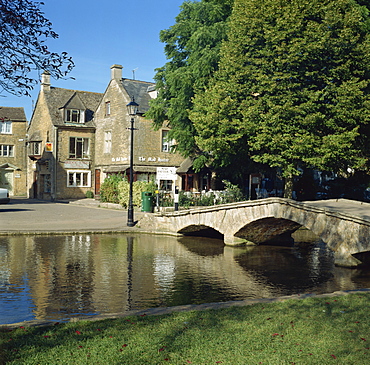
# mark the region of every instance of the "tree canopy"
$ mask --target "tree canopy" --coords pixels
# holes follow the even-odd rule
[[[300,173],[298,167],[310,167],[338,172],[353,169],[365,169],[369,167],[369,132],[370,118],[369,79],[370,75],[369,64],[370,45],[369,28],[369,10],[354,0],[235,0],[233,13],[230,19],[227,40],[223,43],[219,68],[206,90],[197,94],[190,117],[196,129],[196,142],[200,148],[211,153],[212,158],[219,164],[227,166],[235,155],[241,155],[282,170],[283,177],[289,178]]]
[[[57,38],[58,34],[53,31],[51,22],[44,17],[44,13],[41,10],[42,2],[35,2],[31,0],[0,0],[0,93],[4,91],[16,95],[29,95],[29,91],[38,81],[29,75],[35,70],[49,71],[52,77],[57,78],[65,77],[72,69],[74,65],[70,56],[65,52],[60,53],[50,52],[46,43],[47,39],[52,38]]]
[[[180,12],[176,19],[176,24],[160,33],[160,39],[165,45],[165,53],[169,61],[162,67],[156,70],[155,80],[158,93],[158,97],[151,101],[150,108],[146,116],[154,121],[154,125],[159,128],[165,120],[169,120],[171,129],[168,137],[176,141],[175,149],[185,156],[193,155],[199,152],[194,140],[196,132],[188,114],[192,107],[192,99],[196,92],[204,89],[218,65],[221,42],[225,38],[227,19],[231,13],[233,0],[202,0],[198,2],[186,1],[182,4]]]

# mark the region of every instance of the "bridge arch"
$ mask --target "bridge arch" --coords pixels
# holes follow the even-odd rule
[[[290,233],[302,226],[313,232],[317,236],[333,250],[336,264],[342,266],[357,266],[362,262],[353,256],[358,253],[370,251],[370,217],[368,213],[370,205],[366,203],[361,207],[359,202],[346,201],[339,206],[346,208],[348,213],[327,209],[326,205],[333,206],[335,202],[322,201],[321,205],[314,202],[297,202],[292,200],[280,198],[268,198],[255,201],[248,201],[193,209],[169,213],[161,213],[147,218],[146,225],[155,231],[164,233],[185,234],[197,231],[205,232],[211,229],[223,235],[225,245],[238,245],[250,242],[258,243],[265,242],[270,238],[278,235]],[[363,218],[351,215],[351,209],[357,211],[364,211]]]
[[[211,227],[203,225],[189,225],[179,230],[177,233],[181,234],[185,236],[191,236],[208,237],[213,238],[224,239],[224,235],[222,233]]]

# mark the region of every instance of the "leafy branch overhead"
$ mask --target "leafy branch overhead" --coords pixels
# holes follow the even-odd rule
[[[49,38],[58,38],[58,34],[53,31],[51,22],[46,18],[41,10],[42,2],[34,2],[31,0],[0,0],[0,93],[5,92],[20,96],[23,95],[29,95],[29,92],[38,81],[31,76],[32,71],[39,70],[48,71],[53,78],[64,78],[73,69],[74,65],[72,59],[66,52],[58,53],[52,52],[48,49],[47,42]]]

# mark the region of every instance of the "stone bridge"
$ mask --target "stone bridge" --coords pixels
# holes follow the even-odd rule
[[[269,198],[265,199],[198,208],[174,212],[147,214],[139,223],[159,233],[186,235],[208,235],[217,233],[226,245],[260,244],[281,238],[285,239],[300,227],[305,227],[319,237],[334,252],[335,264],[341,266],[354,267],[362,263],[357,254],[370,251],[370,204],[341,199],[336,200],[301,202],[280,198]]]

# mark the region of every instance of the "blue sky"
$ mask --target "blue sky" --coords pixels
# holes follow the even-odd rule
[[[59,34],[59,38],[55,40],[50,40],[48,44],[50,50],[56,52],[66,51],[74,59],[75,67],[70,74],[75,80],[51,80],[52,86],[80,90],[96,92],[104,92],[110,78],[110,66],[114,64],[120,64],[124,67],[123,72],[123,77],[132,79],[135,68],[135,79],[146,81],[152,81],[155,74],[155,69],[162,66],[167,62],[164,53],[164,44],[159,41],[159,34],[161,30],[169,28],[175,23],[175,17],[180,13],[180,6],[185,0],[161,0],[157,1],[149,0],[62,0],[43,0],[45,4],[42,8],[46,17],[52,22],[54,31]],[[17,97],[3,93],[0,99],[0,106],[24,107],[27,119],[31,120],[32,110],[32,105],[36,102],[39,89],[37,84],[31,93],[32,97]]]

